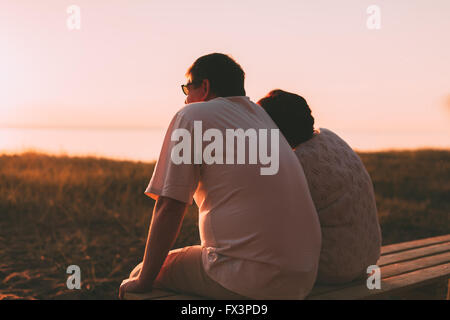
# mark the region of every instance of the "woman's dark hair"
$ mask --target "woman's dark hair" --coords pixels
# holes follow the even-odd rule
[[[314,119],[311,113],[311,111],[305,99],[298,95],[277,89],[271,91],[263,98],[257,102],[269,115],[278,127],[292,148],[296,147],[301,143],[306,141],[312,138],[314,130]]]
[[[210,91],[219,97],[238,96],[246,96],[244,85],[245,74],[241,66],[237,63],[228,55],[217,53],[212,53],[198,58],[187,71],[186,76],[191,76],[191,80],[195,85],[205,79],[208,79],[210,83]]]

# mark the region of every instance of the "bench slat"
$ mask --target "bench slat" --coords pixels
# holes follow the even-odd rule
[[[154,289],[150,292],[146,293],[137,293],[125,292],[124,296],[125,300],[152,300],[165,297],[178,295],[177,294],[177,293],[169,291],[167,291],[159,289]]]
[[[388,265],[381,267],[381,278],[384,279],[390,277],[397,276],[409,272],[450,262],[450,252],[446,252],[441,254],[425,257],[417,259],[394,264]],[[311,292],[307,298],[314,296],[334,291],[338,291],[344,288],[351,287],[356,285],[365,284],[367,280],[358,280],[345,284],[333,286],[321,285],[316,285]]]
[[[407,250],[409,249],[422,247],[435,244],[446,242],[450,241],[450,234],[446,235],[440,236],[435,237],[405,242],[387,245],[382,247],[381,250],[381,255],[385,255],[391,253]]]
[[[443,253],[439,254],[425,257],[413,260],[406,261],[399,263],[392,264],[381,267],[381,271],[382,279],[399,275],[405,273],[414,271],[450,262],[450,251]]]
[[[177,295],[168,296],[155,299],[153,300],[211,300],[211,299],[203,297],[198,296],[181,294],[177,294]]]
[[[450,251],[450,242],[445,242],[447,243],[433,245],[399,252],[382,256],[380,258],[377,263],[378,266],[382,266],[395,263],[431,255],[443,252]]]
[[[384,279],[381,280],[381,289],[368,290],[366,283],[349,287],[336,291],[310,297],[313,300],[325,300],[329,299],[336,300],[348,300],[373,298],[377,299],[400,291],[407,290],[420,285],[425,285],[429,283],[446,279],[450,276],[450,263],[440,265],[419,270]]]

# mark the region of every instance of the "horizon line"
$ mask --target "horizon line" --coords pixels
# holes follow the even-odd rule
[[[48,129],[71,130],[155,130],[166,129],[165,127],[155,126],[140,126],[142,125],[134,126],[130,126],[102,125],[70,125],[22,125],[0,124],[0,129]]]
[[[137,126],[126,125],[122,126],[118,125],[38,125],[16,124],[0,124],[0,129],[39,129],[62,130],[130,130],[128,131],[137,130],[165,130],[168,128],[164,126],[149,126],[135,125]],[[369,129],[342,127],[337,127],[333,129],[338,132],[340,131],[350,133],[355,133],[359,134],[363,133],[368,134],[380,134],[377,129],[373,128]],[[394,134],[401,134],[422,133],[402,130],[390,130],[388,131],[384,130],[383,133]],[[428,133],[442,133],[442,130],[436,130]],[[316,129],[323,128],[320,124]]]

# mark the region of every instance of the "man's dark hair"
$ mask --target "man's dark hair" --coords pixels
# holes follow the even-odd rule
[[[296,147],[301,143],[306,141],[312,138],[314,130],[314,119],[311,113],[311,111],[305,99],[298,95],[277,89],[271,91],[263,98],[257,102],[269,115],[278,127],[292,148]]]
[[[245,96],[244,82],[245,74],[241,66],[228,55],[217,53],[212,53],[198,58],[187,71],[186,76],[191,76],[191,80],[195,85],[205,79],[208,79],[210,83],[210,91],[219,97],[238,96]]]

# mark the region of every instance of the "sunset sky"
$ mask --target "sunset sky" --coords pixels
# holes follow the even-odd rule
[[[245,70],[247,95],[255,102],[273,88],[279,88],[300,94],[307,99],[319,126],[374,132],[408,131],[417,133],[435,131],[450,136],[450,0],[425,0],[261,1],[228,1],[60,0],[1,0],[0,8],[0,127],[23,126],[165,128],[175,112],[183,106],[185,98],[180,89],[186,70],[197,57],[214,51],[232,55]],[[81,7],[81,30],[68,30],[66,23],[69,15],[65,10],[72,4]],[[381,8],[381,30],[369,30],[366,25],[369,15],[365,10],[373,3]]]

